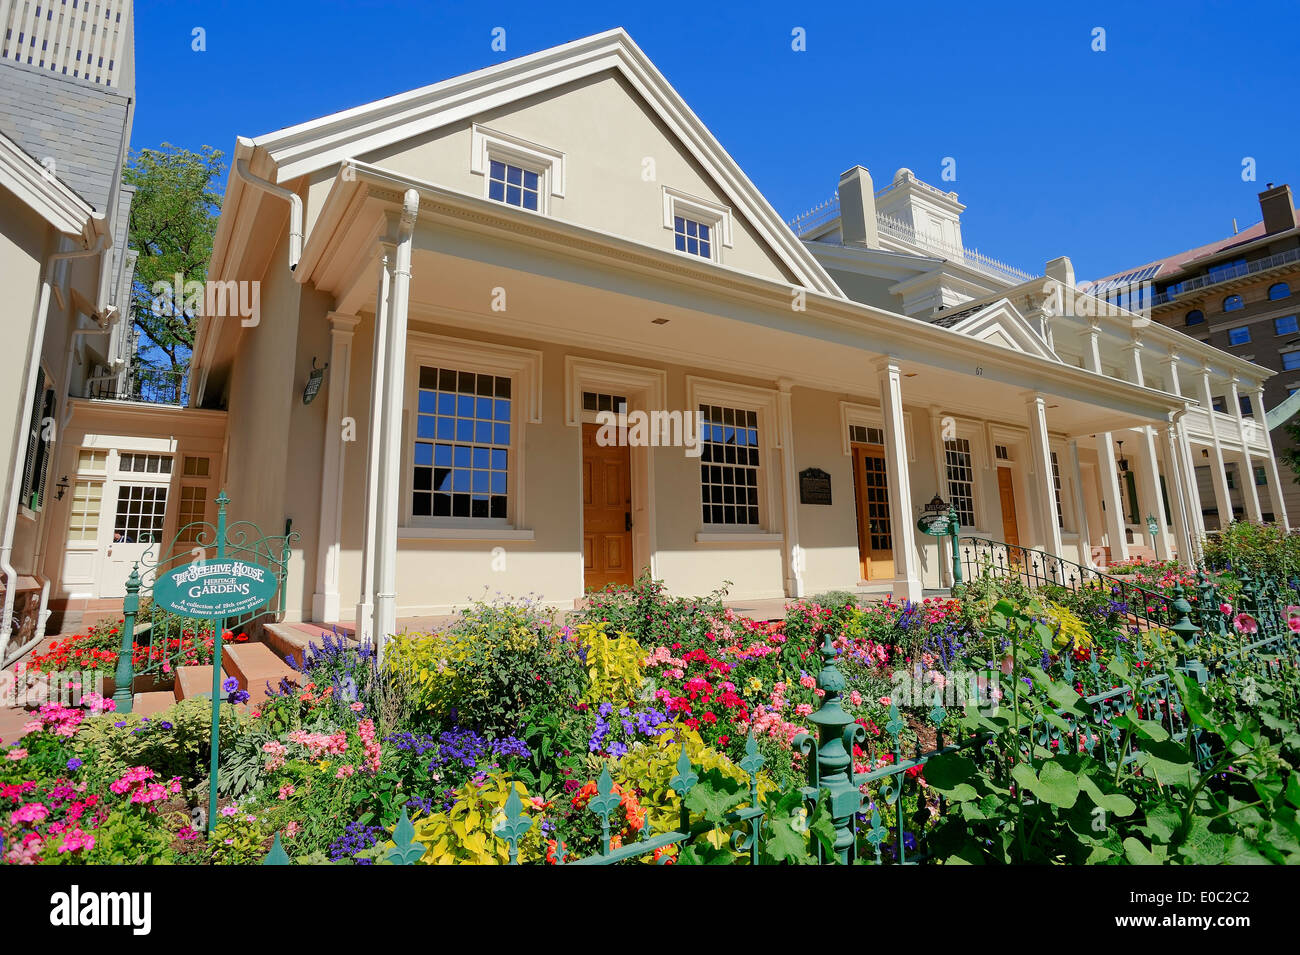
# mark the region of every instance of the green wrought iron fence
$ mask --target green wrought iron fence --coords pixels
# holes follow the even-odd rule
[[[194,522],[181,527],[167,548],[160,548],[159,541],[141,540],[149,546],[128,577],[123,605],[122,639],[114,682],[114,699],[118,712],[130,712],[133,700],[132,687],[137,676],[153,676],[164,683],[174,678],[176,667],[188,663],[211,664],[215,642],[227,632],[236,634],[260,622],[284,615],[285,587],[291,544],[299,538],[287,520],[284,535],[263,535],[255,523],[245,521],[227,522],[228,499],[223,491],[217,498],[218,514],[216,523]],[[152,602],[152,583],[164,572],[209,557],[238,559],[266,567],[276,579],[276,594],[264,604],[237,618],[224,620],[219,627],[213,621],[181,617]]]

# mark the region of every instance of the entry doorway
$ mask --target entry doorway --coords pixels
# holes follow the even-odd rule
[[[619,446],[603,445],[596,440],[601,426],[594,423],[583,423],[582,430],[584,588],[588,591],[599,590],[611,584],[631,586],[634,582],[631,450],[626,444]]]
[[[1009,545],[1009,553],[1012,561],[1018,561],[1021,555],[1017,519],[1013,475],[1010,467],[997,467],[998,485],[1004,542]]]
[[[892,547],[892,529],[885,454],[882,446],[852,443],[852,451],[860,567],[863,580],[893,579],[895,574]]]

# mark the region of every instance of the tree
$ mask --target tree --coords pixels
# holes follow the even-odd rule
[[[1285,430],[1290,441],[1291,447],[1275,447],[1276,458],[1287,465],[1292,471],[1295,476],[1296,483],[1300,483],[1300,415],[1295,415],[1285,423]]]
[[[221,152],[205,144],[197,153],[164,142],[159,149],[143,149],[134,154],[125,172],[124,181],[136,187],[129,218],[129,245],[138,252],[132,295],[132,319],[146,347],[136,353],[141,364],[164,367],[167,362],[177,373],[186,367],[193,347],[198,315],[195,309],[186,307],[181,288],[161,297],[154,289],[159,281],[172,288],[179,273],[184,283],[205,280],[222,197],[218,187],[224,167]]]

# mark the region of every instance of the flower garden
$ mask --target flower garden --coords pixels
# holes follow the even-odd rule
[[[1140,626],[1118,589],[1103,585],[1029,592],[1012,577],[975,579],[954,599],[860,605],[843,593],[792,603],[783,621],[755,622],[724,609],[721,592],[697,598],[672,597],[655,581],[593,596],[588,607],[563,619],[532,600],[477,602],[442,632],[392,638],[381,667],[368,647],[329,637],[292,662],[298,676],[255,705],[236,689],[220,711],[219,812],[206,832],[210,701],[192,698],[150,717],[116,714],[112,701],[88,693],[77,707],[44,703],[18,738],[0,741],[0,860],[7,864],[251,864],[272,856],[301,864],[646,862],[668,864],[860,862],[1125,864],[1142,863],[1296,862],[1300,857],[1300,686],[1296,637],[1300,622],[1287,542],[1241,536],[1220,544],[1213,576],[1153,564],[1118,568],[1149,600],[1166,603],[1165,625]],[[110,628],[64,642],[26,664],[36,670],[113,668]],[[855,804],[846,810],[822,786],[836,741],[818,737],[819,717],[842,708]],[[211,659],[211,634],[190,633],[167,653]]]

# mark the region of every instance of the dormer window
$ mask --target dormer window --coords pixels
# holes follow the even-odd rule
[[[692,196],[666,186],[663,188],[664,204],[664,227],[672,231],[674,251],[716,262],[721,261],[721,247],[732,247],[731,209],[713,201]]]
[[[534,211],[539,211],[539,192],[540,174],[534,170],[492,159],[489,164],[488,196],[491,199]]]

